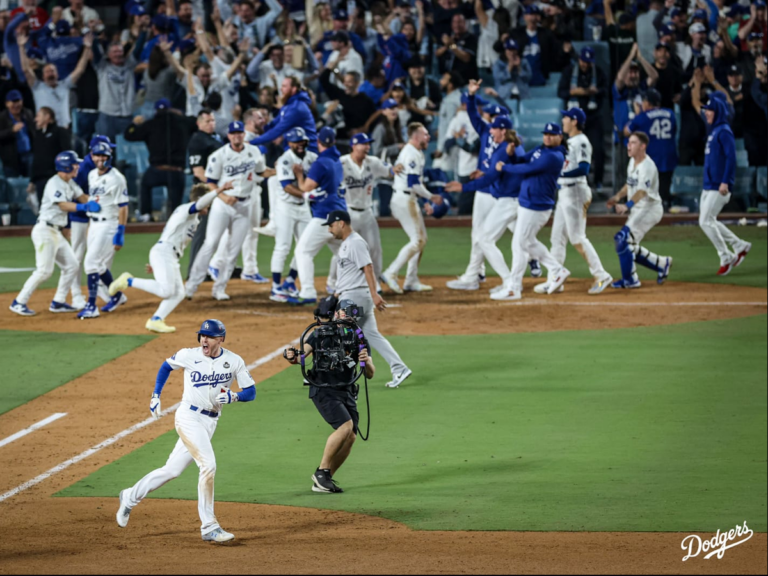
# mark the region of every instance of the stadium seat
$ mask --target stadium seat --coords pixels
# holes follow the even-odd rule
[[[743,138],[739,138],[735,139],[735,146],[737,151],[741,151],[745,150],[745,142]]]
[[[37,218],[31,210],[25,205],[19,211],[17,215],[17,225],[33,225],[37,223]]]
[[[516,120],[515,127],[518,131],[535,131],[540,133],[545,124],[550,122],[559,124],[561,120],[561,116],[558,112],[546,111],[538,113],[533,113],[529,112],[524,114],[520,114]]]
[[[756,169],[756,182],[757,194],[764,199],[768,199],[768,167],[763,166]]]
[[[557,122],[560,118],[560,112],[563,108],[563,103],[561,99],[555,96],[546,98],[528,99],[521,101],[520,106],[520,114],[522,115],[530,113],[551,113],[557,115]]]
[[[548,98],[557,98],[557,86],[544,85],[546,86],[542,86],[532,87],[529,90],[529,96],[526,101],[535,99]]]
[[[9,203],[13,204],[26,205],[27,187],[30,181],[29,178],[18,177],[16,178],[10,178],[6,179],[9,187],[8,194]]]
[[[152,188],[152,211],[164,211],[166,207],[166,203],[168,198],[168,192],[167,188],[163,186],[164,187],[156,187]]]
[[[671,195],[677,198],[679,202],[685,205],[693,212],[699,212],[699,200],[703,184],[703,167],[691,166],[678,166],[674,171],[671,189]]]
[[[121,135],[117,135],[116,140],[116,153],[119,160],[123,160],[127,163],[136,165],[141,159],[146,159],[146,165],[148,168],[148,161],[149,153],[146,144],[143,142],[129,142]],[[146,167],[138,171],[142,174],[146,169]]]
[[[520,113],[520,99],[514,99],[510,98],[505,100],[505,105],[509,108],[511,112],[513,117]]]
[[[550,73],[549,77],[547,80],[547,86],[552,86],[557,87],[559,84],[562,74],[559,72],[552,72],[554,73]]]
[[[744,168],[749,167],[748,154],[747,150],[739,150],[737,147],[736,154],[736,163],[737,167]]]

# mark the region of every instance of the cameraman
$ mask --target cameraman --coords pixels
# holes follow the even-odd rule
[[[335,334],[330,336],[318,335],[317,328],[304,343],[305,356],[309,356],[315,348],[321,349],[331,348],[337,345],[340,334],[346,355],[347,361],[329,371],[319,370],[314,365],[310,373],[311,377],[318,385],[311,385],[309,394],[321,416],[336,430],[328,437],[320,465],[311,477],[313,482],[312,491],[322,493],[343,493],[332,477],[348,457],[355,440],[358,429],[359,415],[357,408],[357,395],[358,387],[352,383],[358,363],[365,362],[365,376],[369,379],[373,378],[375,369],[367,346],[360,350],[360,342],[354,329],[341,324]],[[342,320],[346,318],[346,311],[358,307],[350,300],[342,300],[339,304],[333,320]],[[298,350],[288,347],[283,355],[290,364],[297,364],[300,360]]]

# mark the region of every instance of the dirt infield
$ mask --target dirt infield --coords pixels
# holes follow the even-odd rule
[[[510,573],[721,573],[766,573],[766,534],[755,534],[750,541],[727,553],[722,560],[695,558],[683,563],[682,533],[602,533],[418,532],[384,519],[310,509],[217,503],[217,513],[238,536],[234,546],[216,547],[202,543],[195,529],[197,517],[194,503],[150,500],[125,532],[114,524],[117,499],[51,499],[52,494],[173,428],[173,418],[165,418],[126,437],[0,503],[0,573]],[[58,411],[69,415],[0,449],[0,494],[3,494],[143,420],[147,415],[147,383],[154,381],[159,359],[194,343],[194,332],[204,317],[217,317],[227,324],[229,346],[251,363],[295,338],[310,320],[310,311],[268,302],[268,287],[233,281],[228,292],[234,297],[229,303],[210,300],[207,283],[193,302],[184,302],[169,320],[179,332],[161,337],[0,417],[0,440]],[[526,290],[526,299],[518,303],[492,303],[485,290],[467,293],[444,290],[445,278],[430,278],[435,294],[384,295],[393,307],[378,318],[383,333],[390,335],[465,334],[618,328],[749,316],[766,313],[766,289],[679,283],[644,286],[642,290],[608,292],[595,298],[586,295],[587,280],[569,281],[564,294],[543,297]],[[127,306],[93,321],[76,321],[72,316],[43,313],[31,318],[18,317],[3,307],[0,314],[4,328],[31,331],[142,334],[144,323],[158,305],[155,297],[131,290]],[[275,359],[253,370],[258,382],[284,368]],[[36,292],[29,306],[45,311],[53,291]],[[163,396],[166,408],[180,400],[181,387],[170,387]],[[130,379],[115,379],[114,374],[131,374]]]

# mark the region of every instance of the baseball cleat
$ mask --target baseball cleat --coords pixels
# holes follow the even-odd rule
[[[669,275],[672,263],[673,263],[673,257],[667,257],[667,262],[665,266],[662,271],[658,273],[657,284],[661,285],[665,282]]]
[[[736,262],[733,267],[739,267],[743,261],[752,248],[752,243],[747,242],[742,250],[738,253]]]
[[[489,293],[492,295],[506,290],[505,286],[502,282],[502,284],[495,287],[489,290]]]
[[[549,294],[549,286],[550,286],[549,282],[544,282],[539,284],[534,287],[533,291],[538,294]],[[556,292],[560,293],[564,292],[564,286],[559,286],[561,287]]]
[[[171,326],[166,325],[163,319],[158,319],[156,320],[150,319],[145,323],[145,328],[150,331],[158,333],[172,333],[176,331],[176,328]]]
[[[505,289],[490,295],[490,299],[497,301],[511,301],[523,299],[521,293],[510,289]]]
[[[270,280],[264,277],[257,273],[253,275],[241,275],[241,279],[259,284],[262,284],[270,282]]]
[[[735,264],[738,260],[738,256],[736,256],[735,259],[728,263],[721,265],[717,273],[718,276],[725,276],[729,274],[733,269]]]
[[[231,299],[231,297],[223,291],[216,291],[211,293],[214,300],[221,301],[227,301]]]
[[[13,312],[20,315],[25,316],[32,316],[37,313],[29,308],[28,308],[26,304],[18,303],[15,299],[9,308]]]
[[[301,305],[316,304],[318,299],[314,298],[289,297],[288,297],[285,302],[292,305]]]
[[[285,293],[287,296],[298,297],[299,295],[299,290],[296,285],[295,281],[289,280],[285,280],[279,288],[280,291]]]
[[[403,289],[399,285],[396,278],[390,274],[384,271],[381,276],[380,280],[384,282],[391,290],[397,294],[404,294]]]
[[[216,529],[206,534],[202,535],[202,540],[220,543],[226,542],[234,540],[235,536],[231,533],[229,533],[220,528],[216,528]]]
[[[551,281],[548,290],[548,294],[552,294],[562,287],[568,277],[570,276],[571,272],[565,268],[563,266]]]
[[[316,471],[311,477],[313,483],[312,490],[313,492],[322,493],[336,493],[336,487],[332,480],[330,470],[322,470],[318,468]]]
[[[77,308],[70,305],[65,302],[61,303],[61,302],[52,301],[49,307],[49,311],[53,313],[61,313],[78,312]]]
[[[385,384],[386,387],[391,388],[396,388],[406,380],[412,373],[411,369],[406,368],[405,370],[398,375],[393,377],[393,379]]]
[[[458,279],[447,282],[446,285],[449,289],[470,291],[479,290],[480,284],[478,280],[472,281],[467,281],[459,277]]]
[[[127,490],[122,490],[119,495],[119,501],[120,505],[116,517],[117,523],[119,527],[124,528],[127,526],[132,508],[128,507],[124,502],[123,494]]]
[[[416,284],[406,285],[403,286],[403,292],[430,292],[434,290],[431,286],[424,284],[419,281]]]
[[[208,270],[208,274],[213,280],[217,280],[219,276],[219,269],[211,266],[209,266],[207,272]]]
[[[98,318],[100,315],[98,307],[94,304],[87,303],[85,307],[78,313],[77,318],[80,319]]]
[[[286,295],[279,292],[278,289],[272,289],[269,299],[274,302],[283,303],[287,303],[289,296]]]
[[[609,275],[600,280],[596,280],[592,286],[588,291],[588,294],[593,295],[597,295],[603,292],[613,282],[613,278]]]
[[[101,311],[109,313],[114,311],[118,307],[126,303],[128,299],[126,295],[121,293],[119,297],[114,295],[107,304],[101,307]]]
[[[484,274],[479,274],[478,276],[478,280],[481,284],[482,283],[486,282],[486,275]]]
[[[529,261],[529,265],[531,276],[534,278],[538,278],[542,276],[542,272],[541,267],[539,261],[534,259],[534,260]]]
[[[119,292],[126,290],[129,286],[129,279],[132,279],[134,277],[129,273],[126,272],[121,274],[118,278],[111,283],[108,288],[109,294],[111,296],[115,296]]]
[[[253,231],[260,235],[275,237],[276,233],[276,226],[271,219],[265,226],[261,227],[254,227]]]

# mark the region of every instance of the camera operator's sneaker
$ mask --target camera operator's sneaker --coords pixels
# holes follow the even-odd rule
[[[322,493],[334,493],[338,491],[332,480],[330,470],[326,469],[319,469],[319,467],[311,477],[313,483],[312,490],[313,492]]]

